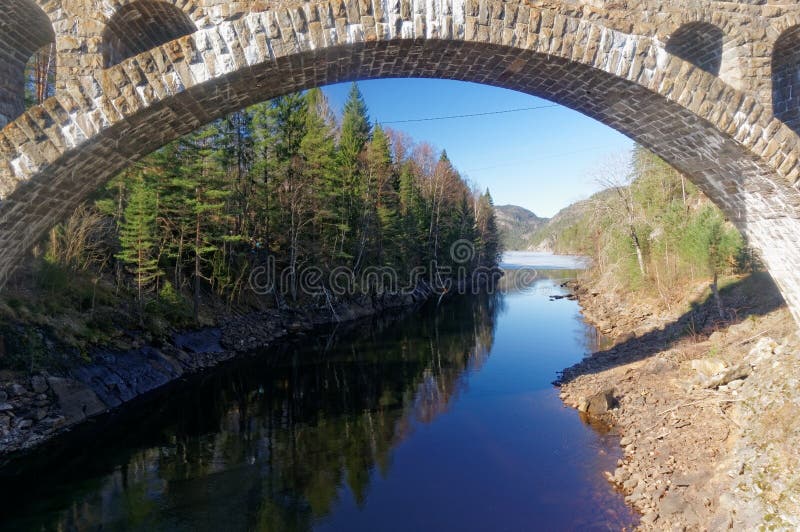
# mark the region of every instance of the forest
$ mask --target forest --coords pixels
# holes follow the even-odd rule
[[[58,329],[54,335],[102,340],[108,330],[118,328],[126,315],[141,326],[184,327],[213,323],[213,314],[264,306],[275,308],[330,305],[332,300],[383,290],[413,289],[415,284],[447,286],[457,271],[468,276],[480,268],[496,268],[501,253],[491,195],[468,184],[442,150],[371,122],[365,100],[354,82],[341,114],[334,112],[321,89],[288,95],[236,112],[163,147],[120,173],[61,224],[36,248],[30,267],[12,281],[0,309],[6,321],[32,321]],[[253,283],[254,272],[266,270],[273,277],[271,284]],[[331,286],[346,277],[347,290]]]
[[[637,145],[632,153],[597,166],[595,179],[603,189],[588,199],[574,204],[561,211],[535,234],[532,245],[564,254],[578,254],[592,257],[593,264],[588,273],[594,280],[594,286],[636,294],[655,296],[667,302],[685,293],[687,284],[711,278],[711,289],[716,295],[719,277],[749,272],[760,267],[758,261],[735,226],[726,219],[722,211],[682,174],[645,148]]]

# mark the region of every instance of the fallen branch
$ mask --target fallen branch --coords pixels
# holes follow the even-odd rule
[[[685,407],[692,406],[709,401],[715,401],[718,403],[727,403],[742,402],[742,399],[724,399],[716,397],[709,397],[702,399],[687,403],[680,404],[673,407],[667,409],[657,414],[657,415],[661,416],[672,411]]]

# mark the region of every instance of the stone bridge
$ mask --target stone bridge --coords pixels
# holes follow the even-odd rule
[[[470,81],[513,89],[545,98],[581,112],[628,135],[685,173],[734,221],[761,255],[796,317],[800,321],[800,161],[800,4],[769,0],[717,2],[677,0],[334,0],[285,3],[263,0],[0,0],[0,145],[0,280],[4,281],[23,260],[33,243],[117,171],[175,138],[232,111],[289,92],[346,80],[394,77],[433,77]],[[56,54],[53,96],[39,105],[25,109],[24,66],[33,53],[48,45]]]

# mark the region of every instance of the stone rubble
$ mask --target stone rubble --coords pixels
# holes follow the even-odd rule
[[[712,334],[675,340],[653,333],[652,325],[667,316],[654,306],[646,319],[631,319],[638,337],[619,330],[620,337],[628,338],[566,370],[560,382],[563,401],[586,412],[592,399],[613,392],[614,406],[594,415],[612,426],[619,435],[624,456],[614,471],[606,472],[607,479],[624,493],[626,501],[641,514],[639,530],[797,530],[800,526],[800,418],[800,337],[785,306],[722,328]],[[588,316],[604,315],[592,303],[592,297],[577,291]]]

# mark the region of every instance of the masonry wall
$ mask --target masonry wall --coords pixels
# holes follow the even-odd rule
[[[41,9],[33,9],[34,0],[8,0],[32,20],[50,20],[58,54],[58,88],[56,97],[23,113],[0,132],[0,280],[14,270],[36,239],[119,169],[163,144],[235,109],[288,92],[353,79],[407,76],[459,79],[511,88],[550,99],[584,113],[632,137],[687,174],[729,215],[758,247],[796,315],[800,317],[800,195],[798,189],[800,138],[773,114],[772,58],[775,42],[800,21],[800,7],[743,2],[588,2],[456,0],[287,2],[199,0],[170,0],[164,9],[128,0],[36,0]],[[22,58],[36,39],[23,39],[8,26],[0,27],[0,49],[15,49]],[[713,54],[706,45],[696,46],[687,27],[712,29]],[[169,23],[144,32],[141,21],[152,12],[171,13]],[[19,99],[1,98],[10,116],[17,117]],[[670,39],[677,35],[684,40],[679,53],[669,54]],[[109,54],[110,34],[115,40],[119,54]],[[15,85],[9,84],[0,94],[12,94]],[[138,21],[127,26],[120,14]]]

